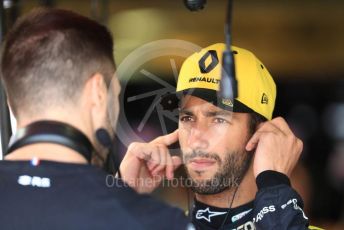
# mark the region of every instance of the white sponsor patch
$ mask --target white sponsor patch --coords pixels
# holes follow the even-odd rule
[[[17,181],[18,183],[19,184],[25,186],[39,187],[43,188],[47,188],[51,186],[50,178],[41,177],[35,176],[22,175],[20,176],[19,176]]]
[[[296,210],[300,210],[302,213],[304,219],[308,220],[308,218],[305,214],[301,207],[299,207],[297,203],[297,199],[293,198],[295,199],[291,199],[285,204],[281,205],[281,208],[284,209],[288,206],[292,204],[294,209]]]
[[[256,222],[258,222],[263,219],[264,215],[268,213],[271,213],[276,211],[276,209],[274,205],[269,205],[271,206],[267,206],[261,209],[261,211],[259,212],[254,220]]]
[[[245,216],[253,210],[251,209],[246,211],[245,211],[233,216],[231,220],[232,220],[233,223],[237,221]]]
[[[240,226],[235,229],[232,230],[254,230],[256,229],[254,223],[251,221],[249,221],[244,224]]]

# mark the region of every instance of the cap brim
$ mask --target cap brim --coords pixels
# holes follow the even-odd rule
[[[198,88],[194,88],[185,90],[179,92],[169,93],[163,96],[162,97],[160,103],[164,109],[166,109],[172,111],[179,108],[180,106],[181,99],[186,95],[191,95],[197,97],[206,101],[222,109],[229,111],[245,113],[250,113],[254,112],[254,111],[239,101],[235,99],[233,103],[224,103],[224,102],[223,98],[219,97],[218,92],[215,90],[206,89]]]

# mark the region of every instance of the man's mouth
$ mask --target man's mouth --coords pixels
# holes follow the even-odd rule
[[[206,169],[215,165],[216,165],[217,161],[213,159],[207,158],[199,158],[197,157],[190,160],[189,160],[188,164],[190,168],[191,169],[195,171],[202,171]]]

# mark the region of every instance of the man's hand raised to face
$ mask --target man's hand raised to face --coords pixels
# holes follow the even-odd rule
[[[254,174],[256,178],[261,172],[267,170],[273,170],[284,174],[289,177],[297,162],[303,149],[303,145],[302,141],[295,136],[284,119],[279,117],[269,121],[265,122],[261,124],[255,133],[249,141],[246,146],[246,151],[251,151],[255,149],[254,166],[253,164]]]
[[[127,152],[120,166],[120,170],[122,178],[128,185],[140,193],[149,193],[158,187],[164,178],[169,180],[173,179],[174,174],[174,170],[180,166],[182,162],[181,158],[177,156],[171,156],[168,149],[168,146],[178,141],[178,130],[174,131],[174,132],[164,136],[161,136],[148,143],[143,143],[135,142],[129,145]]]

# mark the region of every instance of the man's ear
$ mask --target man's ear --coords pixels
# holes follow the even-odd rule
[[[104,121],[106,117],[107,113],[107,88],[103,77],[100,73],[96,73],[91,77],[87,80],[85,87],[83,103],[85,105],[90,109],[91,115],[90,113],[92,125],[94,129],[100,128],[104,125]]]
[[[93,106],[102,106],[105,104],[106,106],[107,94],[107,88],[104,79],[102,75],[98,73],[96,73],[88,80],[87,84],[89,84],[89,98],[92,105]]]
[[[7,105],[9,110],[11,123],[12,131],[17,129],[18,123],[18,118],[17,114],[14,113],[12,109],[12,107],[8,99],[8,95],[7,97]]]

